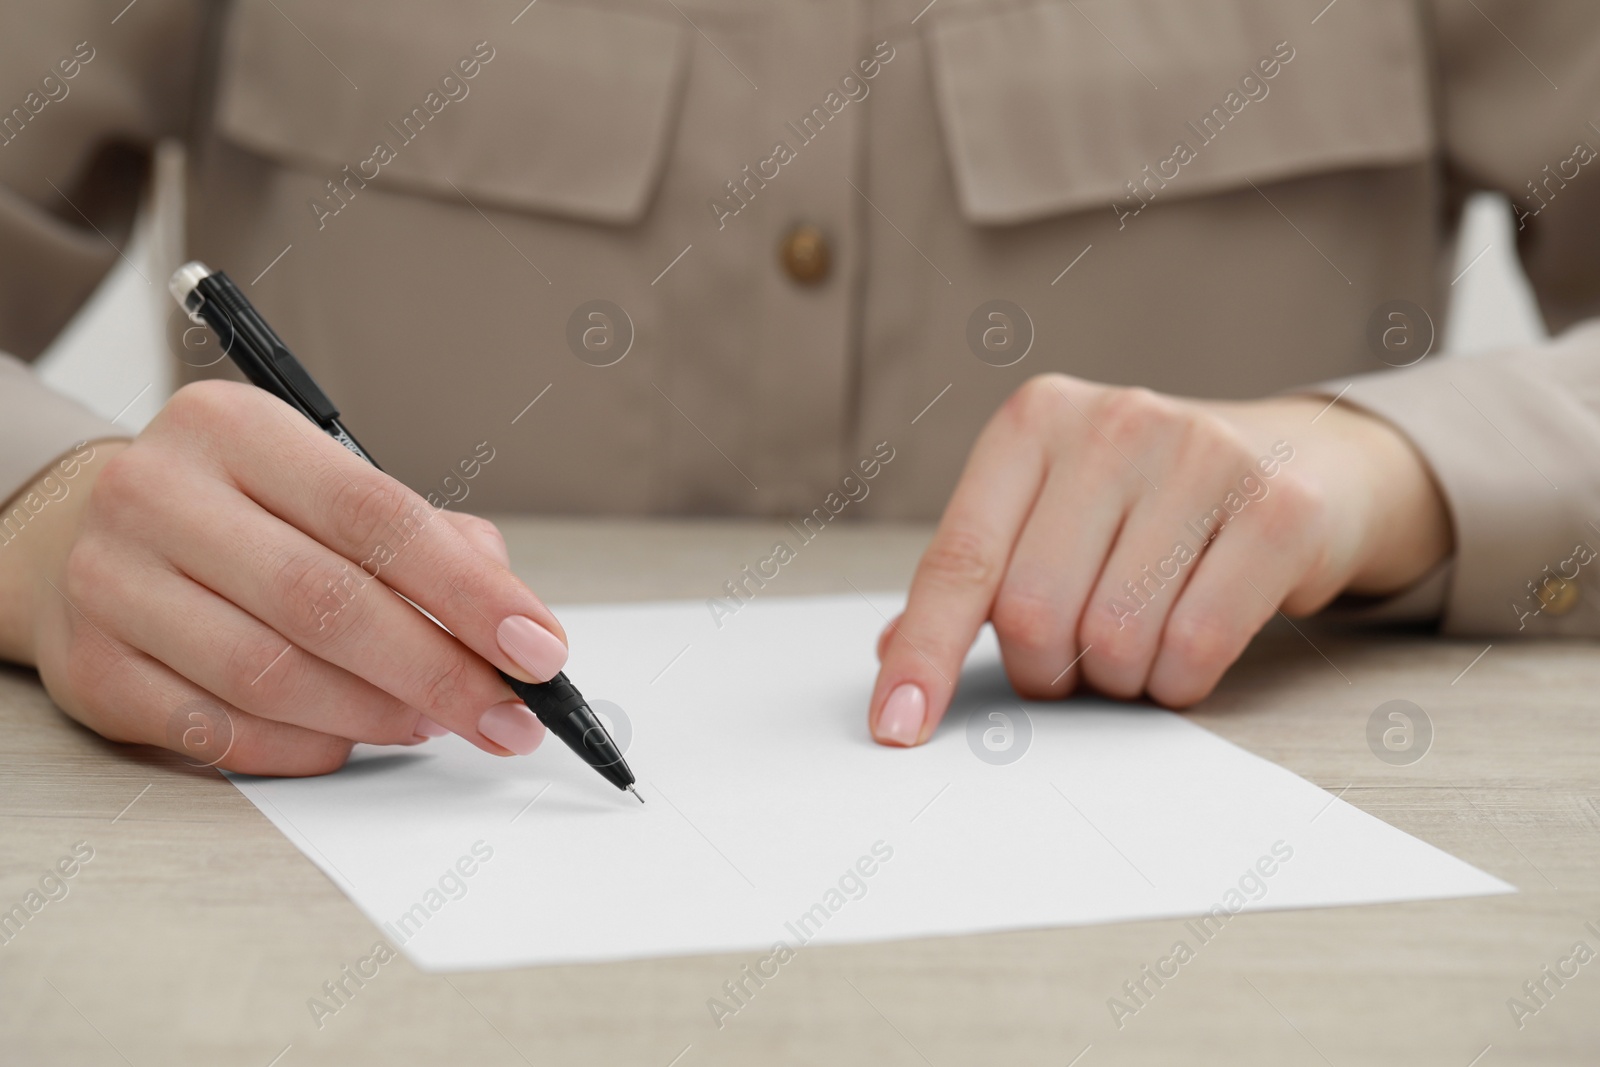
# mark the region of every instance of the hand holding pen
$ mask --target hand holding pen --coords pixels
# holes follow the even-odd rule
[[[31,632],[0,634],[0,642],[21,662],[34,662],[54,700],[68,713],[107,738],[173,748],[192,760],[248,774],[317,775],[342,767],[354,743],[412,744],[449,731],[498,756],[532,752],[546,732],[498,671],[530,684],[555,678],[567,659],[565,633],[549,609],[511,572],[504,542],[492,524],[473,516],[440,510],[348,450],[280,400],[252,385],[209,380],[182,388],[135,441],[90,441],[57,473],[64,491],[32,521],[38,528],[4,550],[29,552],[34,584]],[[363,566],[381,542],[392,550],[376,575]],[[226,746],[195,745],[221,729],[226,722]],[[438,619],[448,631],[428,620],[402,595]]]
[[[209,326],[225,352],[252,384],[278,398],[353,454],[376,469],[378,464],[341,423],[339,411],[229,277],[192,261],[175,272],[168,284],[172,295],[196,323]],[[500,649],[535,677],[530,681],[497,666],[497,673],[521,701],[499,704],[479,722],[480,732],[504,731],[503,745],[516,750],[507,740],[520,740],[527,730],[529,712],[610,783],[644,801],[633,788],[634,776],[608,732],[570,680],[551,661],[565,658],[564,643],[558,653],[548,640],[548,632],[524,616],[508,616],[498,624],[496,635]],[[399,594],[441,628],[448,626],[399,590]],[[373,557],[391,563],[397,549],[387,545]],[[409,542],[412,528],[390,521],[388,525]]]

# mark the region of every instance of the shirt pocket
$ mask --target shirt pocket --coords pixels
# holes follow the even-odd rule
[[[937,107],[962,212],[980,225],[1017,223],[1112,203],[1117,213],[1139,208],[1143,199],[1177,199],[1322,171],[1400,165],[1427,159],[1435,148],[1423,30],[1411,0],[1361,0],[1316,12],[1275,0],[1148,0],[1000,3],[979,1],[944,11],[926,27]]]
[[[233,143],[291,166],[333,173],[337,182],[381,180],[388,188],[493,206],[618,225],[638,222],[647,213],[670,146],[690,56],[687,26],[625,5],[596,6],[545,0],[519,14],[504,4],[373,3],[366,0],[239,0],[225,29],[215,125]]]

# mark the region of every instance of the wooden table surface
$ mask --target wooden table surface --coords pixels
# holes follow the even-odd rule
[[[1591,644],[1495,642],[1456,642],[1412,634],[1361,634],[1307,625],[1269,629],[1193,718],[1211,730],[1318,783],[1372,814],[1516,885],[1520,893],[1492,898],[1242,915],[1118,1030],[1106,1001],[1183,933],[1177,920],[806,950],[720,1031],[705,1002],[748,959],[728,955],[436,977],[397,959],[318,1027],[306,1002],[372,948],[379,931],[226,780],[156,751],[106,744],[56,711],[30,671],[0,670],[0,911],[17,904],[80,841],[94,850],[61,899],[49,902],[0,951],[0,1065],[139,1065],[587,1064],[694,1067],[702,1064],[829,1065],[1396,1064],[1445,1067],[1600,1063],[1600,959],[1558,984],[1541,973],[1572,957],[1578,941],[1600,954],[1600,656]],[[755,523],[506,521],[518,570],[550,603],[711,596],[738,567],[766,554],[779,527]],[[836,527],[805,549],[768,592],[780,595],[903,587],[928,534],[925,527]],[[1410,699],[1426,711],[1436,735],[1428,755],[1408,767],[1381,762],[1366,743],[1368,716],[1388,699]],[[1544,979],[1546,994],[1530,999],[1523,983]],[[1510,997],[1537,1011],[1513,1018]]]

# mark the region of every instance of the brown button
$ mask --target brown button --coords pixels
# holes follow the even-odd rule
[[[829,273],[831,264],[831,249],[821,230],[809,224],[795,226],[785,237],[780,247],[780,258],[786,271],[795,282],[809,286],[818,284],[825,280]]]
[[[1538,596],[1544,611],[1557,616],[1565,614],[1575,607],[1579,599],[1579,589],[1576,582],[1561,578],[1552,577],[1545,580],[1538,588]]]

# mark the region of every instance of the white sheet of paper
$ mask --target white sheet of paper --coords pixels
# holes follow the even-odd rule
[[[1514,892],[1513,887],[1360,811],[1310,783],[1167,711],[1088,700],[1020,704],[1004,682],[990,631],[974,647],[956,704],[932,743],[913,751],[881,748],[867,736],[864,711],[875,673],[874,640],[902,598],[854,596],[756,599],[716,625],[704,601],[566,608],[559,611],[573,647],[568,673],[592,701],[625,709],[613,726],[647,803],[615,790],[552,737],[530,758],[493,758],[452,735],[415,748],[359,748],[345,771],[316,779],[233,778],[238,787],[423,970],[446,971],[734,951],[770,952],[773,946],[867,941],[1206,914],[1210,910],[1288,909]]]

